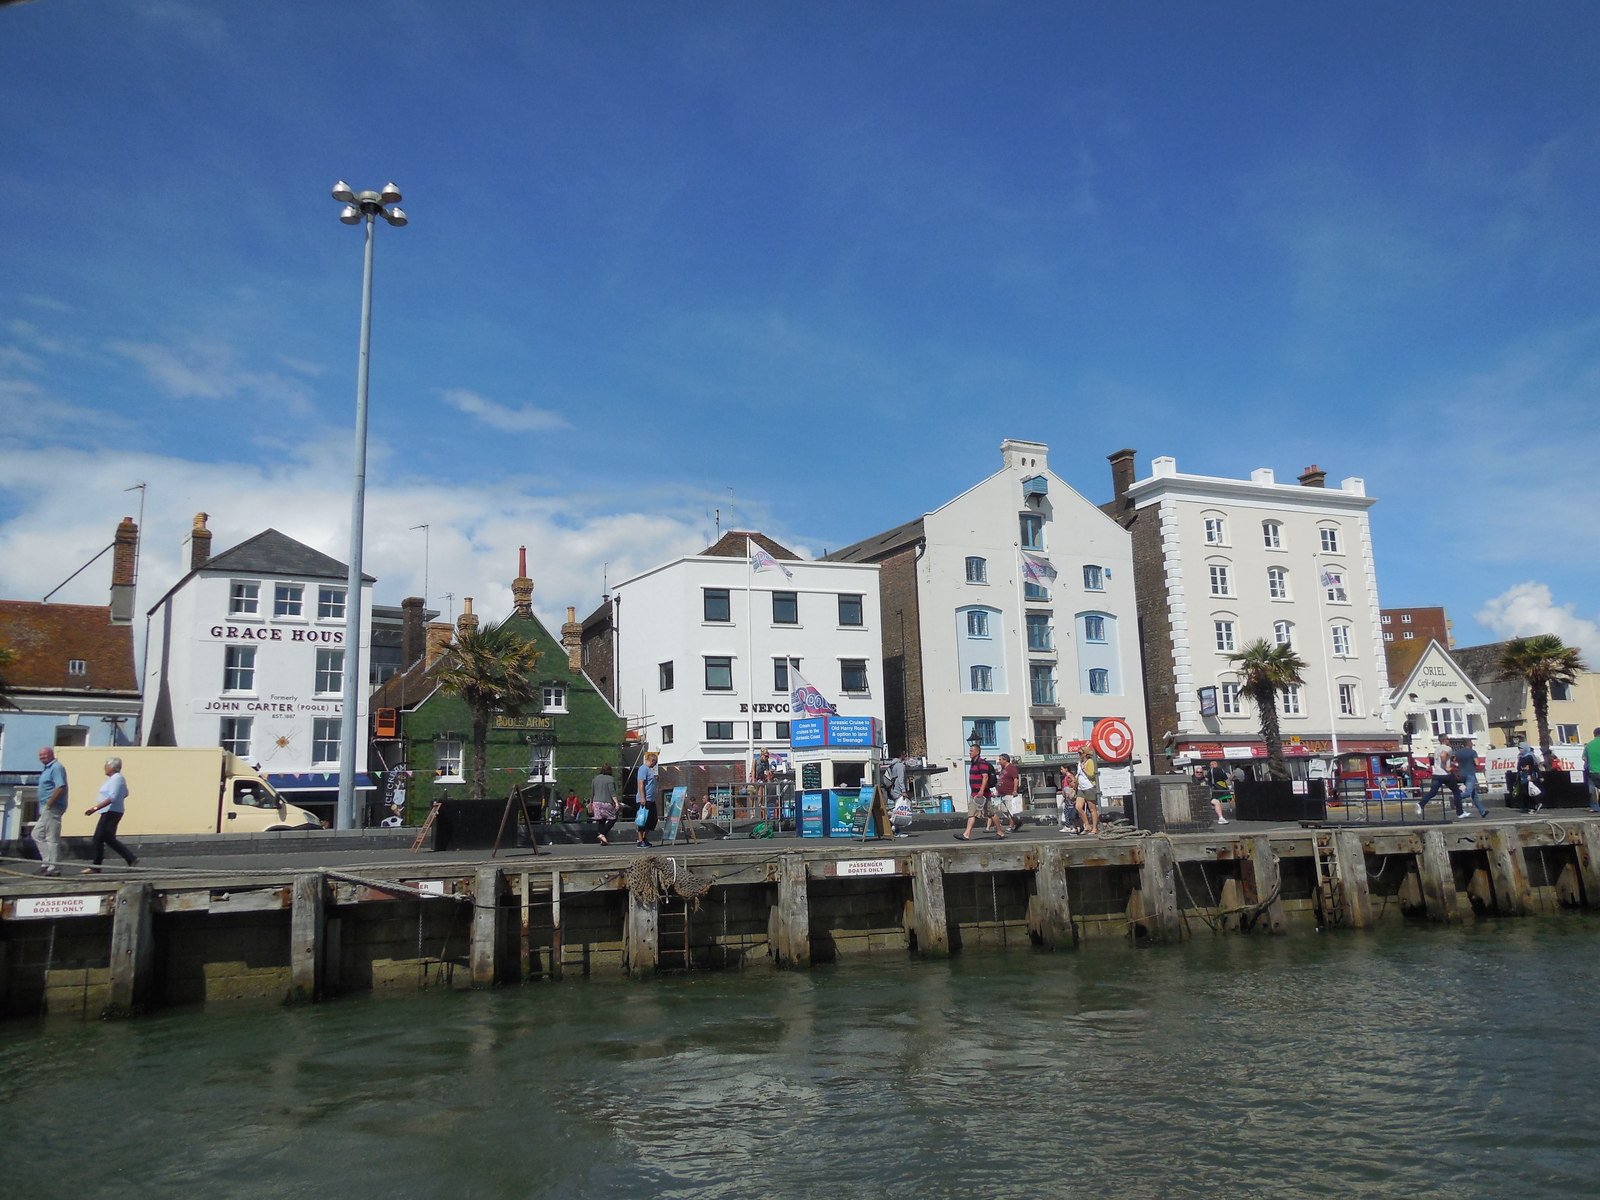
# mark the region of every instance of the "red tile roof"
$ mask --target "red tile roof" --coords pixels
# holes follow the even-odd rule
[[[136,695],[139,691],[134,661],[133,628],[129,625],[111,625],[109,607],[0,600],[0,644],[16,653],[16,661],[4,671],[6,683],[13,692],[41,690],[91,692],[121,692]],[[82,660],[86,666],[85,674],[69,674],[69,660]]]

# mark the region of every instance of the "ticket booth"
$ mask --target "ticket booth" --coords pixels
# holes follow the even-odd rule
[[[883,758],[881,721],[870,717],[820,716],[791,721],[791,760],[795,774],[800,836],[805,837],[853,836],[858,830],[858,808],[870,802],[878,765]]]

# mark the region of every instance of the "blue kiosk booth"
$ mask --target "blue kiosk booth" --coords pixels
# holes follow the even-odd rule
[[[882,760],[881,722],[871,717],[845,717],[834,715],[807,718],[791,721],[791,763],[795,772],[799,831],[802,837],[851,837],[859,834],[858,807],[871,804],[876,765]]]

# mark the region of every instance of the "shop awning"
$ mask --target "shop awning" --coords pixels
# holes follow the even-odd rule
[[[340,784],[340,774],[336,772],[330,773],[309,772],[305,773],[268,773],[265,777],[269,785],[279,793],[318,791],[338,791]],[[355,784],[356,790],[371,790],[376,786],[368,773],[356,773]]]

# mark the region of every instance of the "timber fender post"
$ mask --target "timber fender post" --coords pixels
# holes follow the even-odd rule
[[[916,853],[913,864],[913,898],[912,933],[917,953],[925,957],[947,956],[950,952],[950,937],[945,900],[942,857],[938,851],[927,850]]]
[[[322,872],[296,875],[292,887],[290,950],[290,986],[288,1000],[292,1003],[317,1001],[323,997],[326,959],[326,887]]]
[[[474,877],[470,959],[471,983],[474,988],[491,988],[498,982],[501,953],[500,869],[496,867],[479,867]]]
[[[1334,864],[1340,886],[1339,918],[1349,928],[1370,928],[1373,924],[1369,876],[1366,869],[1365,853],[1360,834],[1353,830],[1340,830],[1333,835]],[[1446,859],[1446,874],[1448,878],[1448,859]]]
[[[1140,870],[1140,891],[1143,897],[1143,919],[1148,937],[1155,941],[1181,941],[1183,937],[1174,873],[1175,863],[1172,843],[1166,837],[1148,838],[1143,842],[1143,858]]]
[[[1028,913],[1030,934],[1037,945],[1050,949],[1076,947],[1076,932],[1072,922],[1066,875],[1067,849],[1062,845],[1049,845],[1045,849],[1034,872],[1034,893],[1030,900]]]
[[[1243,839],[1245,852],[1241,858],[1241,875],[1246,901],[1257,906],[1266,905],[1262,911],[1267,931],[1274,935],[1282,935],[1288,932],[1281,894],[1282,881],[1279,863],[1272,851],[1270,839],[1262,834]]]
[[[631,977],[639,978],[653,974],[657,970],[659,959],[659,902],[645,903],[629,888],[624,943],[624,959],[627,972]]]
[[[113,922],[110,953],[110,982],[109,1001],[101,1015],[108,1020],[129,1017],[148,1006],[153,975],[153,914],[154,891],[149,883],[138,882],[119,885],[113,900]]]
[[[1487,857],[1496,913],[1505,916],[1527,916],[1533,914],[1534,908],[1525,857],[1513,831],[1504,827],[1490,829],[1487,839]]]
[[[1577,839],[1574,850],[1584,895],[1584,906],[1590,909],[1600,909],[1600,827],[1593,821],[1582,824],[1577,830]]]
[[[1424,908],[1429,921],[1450,922],[1458,919],[1458,897],[1443,829],[1429,829],[1422,832],[1422,848],[1418,858]]]
[[[797,854],[784,854],[778,859],[778,902],[770,915],[769,944],[774,961],[779,967],[806,966],[810,961],[808,873],[804,858]]]

